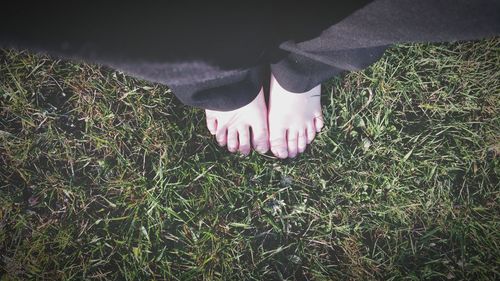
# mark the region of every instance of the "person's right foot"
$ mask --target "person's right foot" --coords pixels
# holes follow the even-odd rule
[[[263,89],[261,90],[255,99],[247,105],[232,111],[220,111],[206,110],[206,114],[207,126],[212,135],[215,135],[220,146],[227,145],[228,151],[233,152],[240,151],[244,156],[249,154],[252,146],[257,151],[261,153],[265,153],[269,150],[267,117],[267,109]]]
[[[321,84],[304,93],[293,93],[286,90],[280,85],[273,75],[271,75],[270,89],[269,110],[268,118],[269,122],[270,146],[272,153],[279,158],[295,157],[298,154],[304,152],[306,146],[312,142],[317,132],[319,132],[323,126],[323,118],[320,100],[321,88]]]

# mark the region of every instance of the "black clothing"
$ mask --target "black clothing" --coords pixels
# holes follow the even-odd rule
[[[304,92],[340,72],[362,69],[379,59],[389,45],[402,42],[437,42],[476,39],[498,35],[500,31],[500,0],[364,0],[339,2],[335,1],[292,2],[276,1],[234,1],[222,4],[189,2],[161,4],[155,2],[143,1],[132,4],[74,0],[11,4],[0,11],[0,45],[5,47],[26,48],[68,58],[81,59],[106,65],[147,80],[167,84],[181,101],[188,105],[217,110],[231,110],[247,104],[257,95],[264,81],[266,70],[269,66],[282,87],[293,92]]]

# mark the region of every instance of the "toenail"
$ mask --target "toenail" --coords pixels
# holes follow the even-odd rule
[[[258,152],[263,153],[267,152],[267,151],[264,147],[258,146],[255,148]]]
[[[282,158],[286,158],[287,156],[287,152],[283,151],[278,151],[277,156],[277,157]]]
[[[272,150],[272,152],[276,157],[280,157],[280,153],[278,151],[274,150]]]

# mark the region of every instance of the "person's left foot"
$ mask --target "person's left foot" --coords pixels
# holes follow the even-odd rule
[[[269,108],[268,120],[270,139],[270,148],[274,155],[283,159],[289,157],[293,158],[304,151],[307,145],[311,143],[314,138],[316,133],[320,131],[323,126],[323,118],[320,99],[321,89],[321,84],[304,93],[293,93],[286,90],[280,85],[273,75],[271,74]]]
[[[248,104],[240,108],[228,112],[210,110],[206,110],[206,114],[207,126],[212,135],[215,135],[220,146],[227,145],[228,151],[233,152],[239,151],[244,155],[248,155],[252,147],[257,151],[261,153],[266,153],[269,148],[268,138],[267,111],[263,89],[262,88],[256,98]]]

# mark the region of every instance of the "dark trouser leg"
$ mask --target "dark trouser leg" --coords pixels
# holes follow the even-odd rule
[[[282,87],[291,92],[296,93],[301,93],[306,92],[325,81],[346,71],[352,71],[364,69],[379,59],[387,48],[385,45],[380,47],[364,48],[338,51],[324,52],[319,54],[307,53],[291,53],[286,57],[278,62],[271,65],[271,70],[274,75]]]
[[[203,62],[188,63],[185,62],[181,63],[107,63],[107,65],[125,72],[136,77],[144,78],[151,81],[168,85],[183,104],[206,109],[224,111],[230,111],[244,106],[252,101],[258,94],[263,85],[264,73],[265,68],[260,66],[245,69],[223,70],[219,68]]]
[[[94,58],[80,54],[76,56],[69,52],[62,53],[50,48],[38,47],[37,51],[59,57],[70,59],[82,60],[107,66],[124,72],[135,77],[144,79],[151,82],[161,83],[168,86],[179,100],[186,105],[212,110],[229,111],[242,107],[251,102],[258,94],[263,84],[265,67],[258,66],[250,68],[244,68],[225,70],[203,61],[189,62],[155,63],[144,61],[128,61],[124,59]],[[15,46],[21,49],[33,47],[29,45]]]
[[[294,92],[305,92],[327,79],[344,71],[358,70],[366,67],[380,58],[387,46],[398,43],[413,42],[441,42],[479,39],[500,34],[500,0],[491,0],[376,0],[326,30],[319,36],[313,39],[299,43],[288,41],[281,44],[280,49],[289,53],[284,59],[272,64],[272,70],[277,79],[284,88]]]

